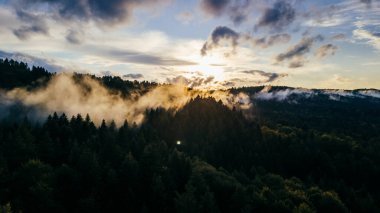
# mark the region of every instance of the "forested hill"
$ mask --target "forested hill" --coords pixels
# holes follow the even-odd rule
[[[249,116],[262,125],[277,129],[293,127],[303,130],[312,129],[342,136],[349,136],[361,141],[365,141],[378,136],[380,131],[380,90],[372,89],[342,90],[307,89],[276,86],[271,87],[265,86],[234,88],[227,90],[233,94],[237,94],[242,93],[247,94],[252,105],[249,111]],[[57,74],[51,73],[41,67],[34,67],[30,68],[26,63],[5,59],[0,59],[0,89],[9,90],[22,87],[31,90],[43,87]],[[125,80],[116,76],[109,76],[97,77],[94,75],[74,73],[73,77],[78,85],[82,82],[84,77],[90,77],[100,83],[111,91],[117,94],[121,94],[125,98],[130,97],[132,93],[143,94],[159,86],[157,83],[144,81],[141,82]],[[10,114],[14,120],[21,120],[25,117],[24,108],[22,105],[18,105]],[[2,106],[0,102],[0,111]],[[3,118],[0,114],[0,119]]]
[[[4,59],[0,59],[0,76],[1,74],[0,83],[0,89],[12,89],[18,87],[34,87],[41,86],[45,82],[51,78],[52,74],[48,72],[48,71],[41,67],[34,67],[30,68],[27,63],[12,60]]]
[[[30,89],[34,89],[45,86],[46,84],[57,73],[51,73],[43,67],[34,67],[36,66],[29,67],[27,63],[21,62],[16,61],[11,59],[0,59],[0,89],[4,89],[8,90],[20,87],[24,87]],[[122,95],[127,96],[133,91],[137,91],[143,92],[153,87],[157,86],[157,83],[144,81],[139,82],[137,81],[132,81],[124,80],[119,77],[105,76],[101,77],[97,77],[94,75],[85,74],[73,73],[74,76],[79,83],[84,76],[89,76],[94,79],[100,82],[109,89],[117,91],[122,93]]]
[[[379,104],[375,90],[350,93],[359,95],[347,95],[341,91],[330,93],[290,88],[275,88],[254,87],[232,90],[232,93],[246,92],[253,102],[249,112],[231,109],[212,98],[194,98],[176,112],[159,108],[145,110],[145,120],[138,126],[126,121],[120,128],[114,123],[103,122],[100,126],[94,125],[90,116],[80,115],[68,118],[65,114],[52,114],[41,124],[34,125],[26,118],[17,123],[0,122],[0,212],[199,212],[380,212],[380,145]],[[45,85],[53,75],[40,68],[43,74],[25,74],[34,70],[17,62],[7,62],[7,66],[1,65],[0,76],[10,76],[8,80],[1,78],[1,87],[6,90],[18,87],[26,87],[31,90]],[[113,90],[125,90],[124,96],[128,96],[130,90],[149,90],[158,84],[126,81],[116,77],[95,78]],[[27,80],[20,80],[24,74],[29,76]],[[77,82],[81,81],[81,75],[77,75]]]
[[[251,87],[247,88],[242,88],[232,89],[231,92],[236,94],[242,92],[249,94],[254,107],[252,107],[253,114],[258,121],[262,124],[277,128],[286,128],[289,126],[296,127],[302,130],[312,129],[333,134],[337,134],[343,136],[349,136],[361,141],[366,141],[379,136],[380,130],[380,91],[375,89],[343,90],[338,90],[308,89],[284,87]]]

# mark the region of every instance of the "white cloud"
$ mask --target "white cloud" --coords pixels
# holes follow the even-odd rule
[[[376,35],[364,29],[358,28],[360,29],[355,29],[353,32],[355,39],[359,40],[363,40],[367,42],[370,45],[379,51],[380,51],[380,36],[378,35]]]
[[[305,23],[306,26],[313,27],[332,27],[341,25],[347,22],[347,18],[344,18],[340,16],[336,15],[331,17],[326,17],[319,19],[315,19],[307,20]]]

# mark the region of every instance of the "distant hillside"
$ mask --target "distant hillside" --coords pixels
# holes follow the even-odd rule
[[[27,87],[31,88],[40,86],[50,79],[53,74],[48,72],[48,71],[41,67],[36,67],[34,66],[30,68],[27,63],[12,60],[4,59],[0,59],[0,88],[5,89],[12,89],[18,87]]]
[[[380,91],[375,89],[339,90],[325,89],[308,89],[285,87],[250,87],[246,88],[241,88],[230,90],[235,93],[243,92],[248,94],[254,106],[252,109],[254,117],[263,124],[273,126],[289,125],[304,129],[311,128],[326,132],[347,135],[363,140],[379,135],[380,129],[380,95]]]
[[[282,125],[289,125],[304,129],[312,128],[327,132],[352,136],[361,139],[367,139],[376,135],[380,130],[380,91],[375,89],[338,90],[330,89],[312,89],[296,88],[281,86],[258,86],[252,87],[233,88],[227,91],[233,94],[245,93],[253,105],[248,111],[250,117],[262,124],[274,127]],[[25,87],[29,89],[35,89],[39,87],[43,87],[55,74],[50,73],[42,67],[34,67],[30,68],[26,63],[5,59],[0,61],[0,88],[9,90],[18,87]],[[74,79],[79,85],[84,77],[88,76],[97,81],[107,88],[112,92],[120,94],[126,98],[131,96],[131,94],[143,94],[159,86],[157,83],[144,81],[128,81],[116,76],[109,76],[97,77],[94,75],[74,73]],[[20,119],[25,116],[24,109],[20,104],[11,115]],[[26,114],[30,114],[29,110],[34,110],[29,108]]]
[[[27,63],[12,60],[4,59],[0,59],[0,89],[5,89],[10,90],[19,87],[23,87],[33,89],[43,86],[56,74],[50,72],[42,67],[29,67]],[[100,82],[108,88],[122,93],[123,95],[128,96],[131,91],[139,91],[143,92],[157,85],[157,83],[144,81],[139,82],[137,81],[132,81],[124,80],[119,77],[115,76],[109,76],[97,77],[94,75],[74,73],[74,77],[75,77],[79,83],[84,76],[89,76],[94,79]]]

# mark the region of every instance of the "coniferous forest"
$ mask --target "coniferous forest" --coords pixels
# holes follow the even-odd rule
[[[69,116],[61,112],[53,113],[37,122],[22,113],[25,108],[17,102],[6,115],[0,116],[0,212],[180,212],[335,212],[380,212],[380,100],[375,98],[356,98],[344,97],[339,101],[329,99],[321,94],[311,98],[293,98],[289,101],[258,99],[254,101],[250,118],[241,109],[228,107],[215,98],[198,96],[190,100],[179,110],[159,108],[146,109],[143,122],[139,124],[126,120],[120,127],[111,121],[104,121],[97,126],[89,115],[83,114]],[[25,63],[6,59],[0,61],[0,85],[2,92],[21,87],[31,91],[45,86],[54,75],[41,67],[30,67]],[[136,91],[143,93],[160,85],[148,82],[126,81],[118,77],[102,77],[90,76],[107,88],[126,97]],[[261,91],[263,87],[231,88],[231,93],[243,92],[251,94]],[[0,104],[0,114],[5,106],[5,102]],[[273,92],[284,88],[274,86]],[[82,74],[75,74],[79,82]]]

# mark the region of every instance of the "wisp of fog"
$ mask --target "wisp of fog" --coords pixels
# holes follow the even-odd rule
[[[224,104],[231,108],[235,105],[241,109],[247,109],[251,107],[249,96],[242,93],[234,95],[226,91],[202,91],[188,88],[182,84],[160,85],[143,94],[136,93],[129,98],[124,98],[119,94],[111,91],[104,86],[98,81],[88,76],[84,76],[79,83],[74,80],[73,75],[65,73],[54,76],[49,82],[47,86],[36,90],[30,91],[24,88],[17,88],[10,91],[4,91],[0,92],[0,102],[5,103],[0,109],[4,112],[15,102],[21,103],[25,106],[34,108],[32,116],[41,120],[46,119],[47,116],[55,112],[60,113],[64,113],[70,117],[79,114],[84,115],[88,114],[96,125],[100,125],[103,119],[108,122],[114,121],[117,126],[121,126],[125,120],[139,124],[143,121],[145,110],[160,108],[178,110],[193,98],[197,96],[206,97],[212,96],[217,100],[221,100]]]

